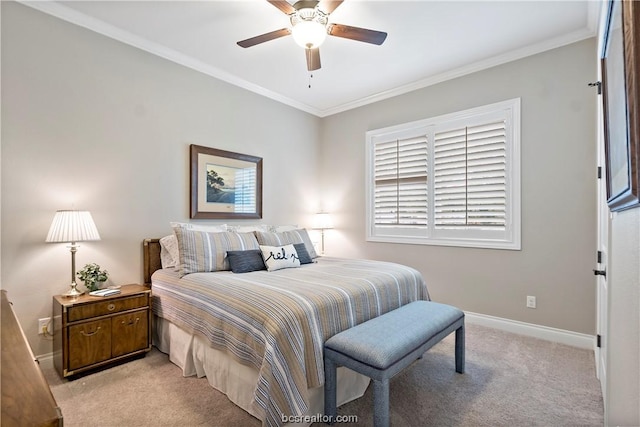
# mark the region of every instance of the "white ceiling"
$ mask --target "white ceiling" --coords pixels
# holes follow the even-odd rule
[[[385,44],[378,46],[330,36],[320,48],[322,68],[310,74],[306,69],[304,51],[288,36],[245,49],[236,45],[237,41],[289,26],[289,17],[265,0],[222,1],[24,1],[27,5],[247,89],[321,117],[420,88],[437,82],[581,40],[595,35],[600,7],[600,1],[525,1],[515,0],[493,1],[376,1],[347,0],[330,15],[329,22],[388,32]]]

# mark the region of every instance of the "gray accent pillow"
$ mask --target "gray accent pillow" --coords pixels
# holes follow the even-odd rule
[[[304,264],[313,263],[313,260],[309,254],[304,243],[296,243],[294,244],[293,244],[298,256],[301,265]]]
[[[232,273],[244,273],[253,271],[266,270],[266,267],[263,259],[261,250],[255,249],[257,250],[231,251],[227,251],[227,256]]]

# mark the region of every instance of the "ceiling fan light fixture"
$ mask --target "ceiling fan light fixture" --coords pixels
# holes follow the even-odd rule
[[[381,45],[387,37],[387,33],[358,27],[334,23],[328,24],[329,15],[345,0],[299,0],[292,4],[287,0],[266,0],[272,5],[289,17],[292,28],[284,28],[236,42],[240,47],[246,48],[286,36],[292,35],[296,43],[304,48],[308,71],[313,71],[321,68],[319,48],[328,35],[377,45]]]
[[[319,47],[325,41],[327,34],[327,16],[320,11],[314,8],[301,8],[294,13],[290,18],[292,26],[292,34],[295,42],[300,46],[306,49],[314,49]]]
[[[292,28],[292,34],[295,41],[301,47],[310,49],[319,47],[324,41],[327,35],[326,27],[323,25],[315,21],[302,21]]]

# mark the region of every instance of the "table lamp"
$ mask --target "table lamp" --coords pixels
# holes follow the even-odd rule
[[[99,234],[91,215],[89,211],[63,210],[58,210],[55,215],[47,236],[46,242],[63,242],[70,243],[71,259],[71,287],[69,291],[63,295],[69,297],[77,297],[85,292],[78,291],[76,282],[75,255],[79,246],[76,242],[101,240]]]
[[[324,255],[324,230],[334,228],[333,223],[331,217],[328,213],[320,212],[315,215],[314,220],[314,224],[313,229],[321,230],[321,254]]]

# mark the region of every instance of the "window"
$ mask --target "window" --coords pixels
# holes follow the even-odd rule
[[[509,249],[520,250],[520,98],[419,121],[367,132],[367,237],[368,241]]]

